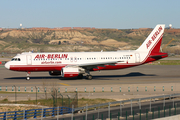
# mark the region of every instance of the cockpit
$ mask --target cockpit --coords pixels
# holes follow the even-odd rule
[[[21,59],[19,58],[12,58],[11,61],[21,61]]]

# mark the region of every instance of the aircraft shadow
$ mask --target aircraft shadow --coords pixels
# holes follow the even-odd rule
[[[131,77],[146,76],[157,76],[153,74],[145,74],[138,72],[133,72],[123,75],[93,75],[93,79],[104,80],[110,80],[110,78],[116,78]],[[83,77],[83,79],[77,79],[76,77],[74,78],[63,78],[60,76],[48,76],[42,77],[44,76],[35,77],[31,76],[33,77],[30,77],[30,79],[53,79],[68,80],[82,80],[86,79],[86,76]],[[13,77],[9,78],[3,78],[6,79],[12,79],[10,80],[14,79],[18,79],[21,80],[21,79],[25,80],[27,78],[25,77]]]
[[[102,77],[106,78],[110,78],[123,77],[130,77],[143,76],[157,76],[153,74],[145,74],[138,72],[133,72],[128,74],[122,75],[105,75],[97,76],[93,76],[93,78],[97,79],[100,78],[104,78]]]
[[[59,76],[60,77],[56,76],[58,77],[46,76],[40,76],[36,77],[30,76],[30,80],[33,79],[56,79],[63,78]],[[27,78],[25,77],[11,77],[9,78],[3,78],[6,79],[21,79],[25,80]]]

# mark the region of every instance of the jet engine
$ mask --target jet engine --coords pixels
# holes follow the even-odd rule
[[[63,68],[62,67],[61,73],[62,77],[70,78],[71,77],[77,77],[79,74],[79,68],[67,67]]]
[[[49,71],[49,75],[54,76],[61,75],[61,71]]]

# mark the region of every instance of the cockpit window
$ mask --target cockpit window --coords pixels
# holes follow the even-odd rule
[[[11,62],[12,61],[21,61],[21,59],[19,58],[12,58]]]

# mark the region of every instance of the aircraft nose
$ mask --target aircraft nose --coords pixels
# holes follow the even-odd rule
[[[5,65],[5,66],[8,70],[10,67],[10,63],[8,61]]]

